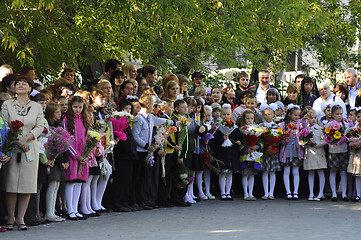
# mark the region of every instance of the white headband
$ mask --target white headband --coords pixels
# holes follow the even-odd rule
[[[291,104],[288,105],[288,110],[295,108],[299,109],[301,108],[297,105]]]
[[[331,109],[336,106],[340,106],[340,104],[336,102],[332,102],[330,105],[330,107]]]
[[[277,109],[282,108],[280,109],[284,110],[284,105],[281,101],[277,101],[275,104],[277,105]]]
[[[226,103],[222,105],[222,109],[231,109],[231,105],[227,103]]]
[[[272,104],[267,105],[269,104],[261,104],[260,109],[262,112],[267,109],[272,109],[270,110],[276,111],[278,109],[278,105],[275,103],[270,103]]]

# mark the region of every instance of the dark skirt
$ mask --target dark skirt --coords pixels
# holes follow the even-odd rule
[[[262,171],[266,171],[270,172],[281,171],[282,169],[279,159],[279,157],[278,153],[274,154],[270,154],[264,153],[261,159],[261,161]]]
[[[60,164],[57,164],[53,166],[50,170],[49,181],[65,181],[65,173],[63,169],[62,169]]]
[[[39,162],[38,173],[38,184],[46,184],[48,181],[48,172],[47,170],[48,166],[44,164],[40,163]]]
[[[327,165],[329,169],[339,171],[346,171],[348,166],[349,158],[350,156],[348,152],[344,152],[346,153],[329,153],[329,156],[327,160]]]
[[[95,167],[89,167],[89,175],[101,175],[100,168],[99,166]]]
[[[190,170],[195,171],[203,171],[204,167],[203,166],[203,158],[201,154],[193,154],[192,157],[191,164],[189,168]]]
[[[293,158],[291,162],[290,159],[291,158],[286,158],[286,162],[281,164],[283,165],[282,166],[286,167],[290,167],[299,166],[297,167],[303,166],[303,159]]]

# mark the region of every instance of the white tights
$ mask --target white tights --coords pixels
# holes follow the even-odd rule
[[[97,196],[98,182],[100,176],[98,175],[94,175],[90,184],[91,186],[91,208],[96,211],[100,210],[101,208],[98,204],[97,200]]]
[[[203,177],[203,171],[196,171],[196,178],[195,178],[197,186],[198,191],[198,195],[201,197],[205,196],[204,192],[203,191],[202,183]]]
[[[94,175],[89,175],[88,180],[86,183],[83,183],[81,194],[80,202],[81,204],[81,212],[85,214],[89,214],[94,213],[96,212],[91,208],[91,183]]]
[[[243,175],[242,176],[242,182],[244,193],[244,198],[249,197],[253,197],[253,193],[254,179],[254,175],[249,175],[245,174]]]
[[[77,216],[74,214],[78,213],[78,207],[79,201],[82,185],[82,183],[66,183],[65,191],[66,196],[67,208],[69,216],[73,218]]]
[[[219,176],[219,183],[221,194],[221,195],[226,194],[226,195],[230,194],[232,185],[232,173],[221,173]]]
[[[110,175],[110,173],[108,173],[105,175],[105,179],[102,178],[104,177],[100,177],[98,183],[96,199],[98,204],[102,210],[106,210],[105,209],[102,205],[102,201],[106,188]]]
[[[55,214],[55,208],[57,197],[58,190],[60,185],[60,181],[55,181],[55,180],[49,182],[48,187],[46,194],[46,211],[45,218],[47,218],[52,219],[57,217]]]
[[[361,195],[361,177],[355,177],[355,184],[356,192],[356,196],[360,197]]]
[[[330,170],[330,175],[329,177],[330,185],[332,193],[332,197],[337,197],[336,186],[336,170]],[[341,180],[342,192],[342,198],[346,197],[347,185],[347,176],[346,171],[340,171]]]
[[[286,193],[289,194],[291,193],[290,188],[290,173],[291,167],[289,166],[285,166],[284,169],[284,173],[283,177],[285,189],[286,189]],[[299,182],[300,182],[299,171],[299,167],[297,166],[293,166],[292,169],[293,178],[294,188],[294,194],[298,194]]]
[[[210,174],[210,170],[206,169],[204,169],[204,181],[205,189],[205,193],[207,196],[211,196],[210,190],[211,178]]]
[[[317,170],[317,172],[319,179],[319,193],[317,197],[318,198],[324,197],[323,196],[323,195],[325,184],[325,178],[324,171],[322,170]],[[314,182],[315,172],[314,170],[310,170],[309,172],[308,170],[308,175],[309,193],[309,197],[314,197]]]
[[[262,175],[263,185],[265,196],[274,196],[274,191],[276,180],[276,175],[274,171],[263,171],[263,177]],[[268,181],[268,177],[269,175],[269,179]],[[269,184],[269,189],[268,187]]]

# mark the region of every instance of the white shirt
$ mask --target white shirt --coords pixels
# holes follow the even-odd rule
[[[270,85],[266,91],[264,91],[261,86],[262,85],[259,85],[256,92],[256,98],[258,102],[262,104],[266,104],[267,102],[266,98],[266,94],[268,90],[269,88],[270,90]]]
[[[325,105],[328,105],[334,102],[338,104],[342,107],[343,111],[343,117],[345,118],[347,117],[347,113],[345,104],[342,99],[336,96],[335,94],[331,93],[329,97],[325,100],[324,100],[320,97],[315,100],[313,104],[313,108],[317,113],[319,119],[321,120],[321,118],[325,115],[323,111],[322,113],[321,107],[321,103],[323,102],[327,104]]]

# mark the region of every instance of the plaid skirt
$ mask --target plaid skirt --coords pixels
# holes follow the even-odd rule
[[[346,171],[348,166],[349,158],[350,156],[348,152],[344,152],[346,153],[329,153],[329,156],[327,160],[327,165],[329,169],[339,171]]]
[[[274,154],[270,154],[264,153],[261,159],[261,163],[262,171],[267,171],[272,172],[277,171],[281,171],[282,169],[279,159],[279,155],[278,153]]]
[[[303,166],[303,159],[296,158],[292,158],[292,161],[290,161],[290,158],[286,158],[286,162],[281,164],[283,165],[282,166],[286,167]]]

